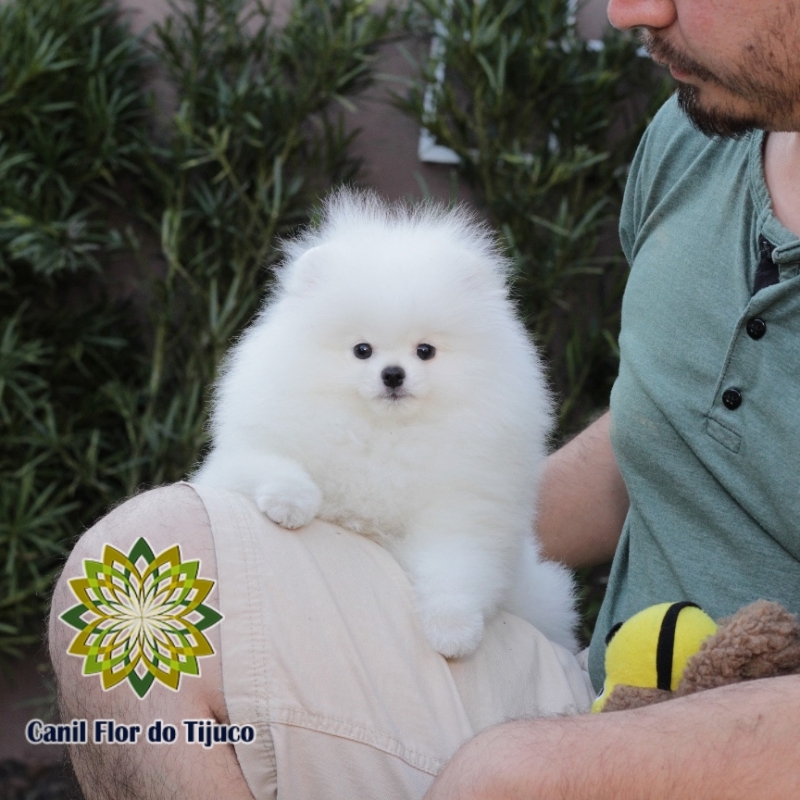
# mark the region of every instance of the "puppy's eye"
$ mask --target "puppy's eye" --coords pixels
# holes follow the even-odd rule
[[[427,343],[423,343],[418,346],[416,352],[417,356],[422,360],[428,360],[434,357],[436,351],[435,347]]]
[[[373,351],[371,346],[367,343],[362,342],[356,345],[353,349],[354,354],[357,358],[362,359],[367,359],[371,356]]]

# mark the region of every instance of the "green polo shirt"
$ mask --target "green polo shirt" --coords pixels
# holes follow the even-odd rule
[[[800,241],[774,217],[763,173],[763,133],[757,132],[737,141],[707,138],[692,128],[672,97],[661,110],[643,138],[631,170],[621,217],[621,240],[631,268],[622,308],[619,375],[611,395],[612,443],[631,501],[590,652],[590,670],[597,689],[603,684],[604,641],[609,628],[652,603],[692,600],[717,619],[760,597],[776,600],[800,613]],[[775,283],[753,293],[759,264],[773,272]]]

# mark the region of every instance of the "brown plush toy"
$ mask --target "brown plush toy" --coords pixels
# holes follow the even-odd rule
[[[612,711],[638,707],[733,683],[761,678],[800,673],[800,624],[797,617],[775,602],[759,600],[716,624],[693,603],[666,603],[649,607],[611,630],[607,639],[606,662],[606,681],[603,691],[593,705],[592,711]]]

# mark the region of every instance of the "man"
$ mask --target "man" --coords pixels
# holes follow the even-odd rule
[[[235,497],[173,486],[123,505],[80,541],[54,594],[50,644],[66,716],[148,722],[156,717],[179,728],[186,719],[259,724],[256,746],[78,745],[71,749],[87,798],[227,797],[419,797],[466,733],[487,729],[460,749],[430,790],[429,798],[771,798],[800,796],[800,747],[794,734],[800,714],[800,679],[784,678],[728,688],[632,712],[491,724],[504,719],[586,707],[587,692],[575,662],[503,614],[487,627],[487,640],[473,659],[446,663],[420,643],[406,602],[407,587],[380,547],[317,523],[298,536],[274,530]],[[623,243],[634,268],[623,311],[622,364],[610,412],[548,460],[539,528],[549,555],[576,566],[608,560],[620,544],[592,655],[595,684],[602,680],[602,634],[609,625],[654,600],[696,598],[715,616],[765,593],[799,611],[792,520],[800,517],[795,418],[799,380],[794,351],[800,308],[793,315],[793,243],[800,231],[793,175],[800,165],[799,59],[791,46],[800,36],[798,0],[611,0],[609,14],[615,26],[646,28],[654,56],[669,65],[682,86],[681,105],[708,132],[729,134],[751,125],[768,131],[763,174],[753,135],[738,142],[707,138],[691,129],[674,106],[666,107],[637,158],[623,216]],[[144,533],[156,553],[179,540],[189,557],[202,559],[203,574],[220,581],[207,601],[227,614],[222,624],[207,631],[217,656],[175,692],[155,688],[141,702],[122,686],[105,693],[66,651],[72,634],[57,618],[72,604],[66,581],[107,542],[125,551]],[[374,592],[354,598],[349,589],[372,575]],[[251,588],[263,583],[269,599],[255,598]]]
[[[590,665],[596,687],[603,678],[603,639],[610,626],[652,602],[691,599],[719,617],[763,595],[800,612],[800,513],[798,424],[800,381],[796,344],[800,335],[800,91],[800,4],[795,0],[609,0],[609,19],[619,29],[642,28],[644,42],[656,61],[666,64],[679,84],[678,98],[665,105],[644,138],[631,171],[621,221],[621,238],[632,269],[623,305],[620,374],[612,394],[611,415],[585,434],[574,452],[594,480],[584,501],[586,516],[574,512],[570,492],[572,465],[551,469],[542,528],[551,553],[575,564],[588,551],[587,561],[613,549],[621,490],[613,463],[618,461],[631,501],[591,650]],[[435,783],[428,800],[491,798],[727,798],[800,797],[800,745],[792,732],[800,717],[800,678],[793,676],[728,687],[636,711],[514,723],[488,730],[463,747]],[[598,509],[605,509],[606,526],[592,523]]]

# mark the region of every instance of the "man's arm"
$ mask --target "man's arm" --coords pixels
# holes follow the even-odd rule
[[[488,729],[463,746],[436,780],[425,800],[618,800],[698,798],[705,800],[770,800],[800,796],[800,738],[796,735],[800,716],[800,675],[732,685],[640,709],[566,718],[514,722]]]
[[[613,453],[609,436],[610,414],[606,413],[547,459],[540,489],[539,511],[536,528],[547,557],[564,563],[573,568],[592,566],[610,561],[614,553],[628,508],[628,495]]]

